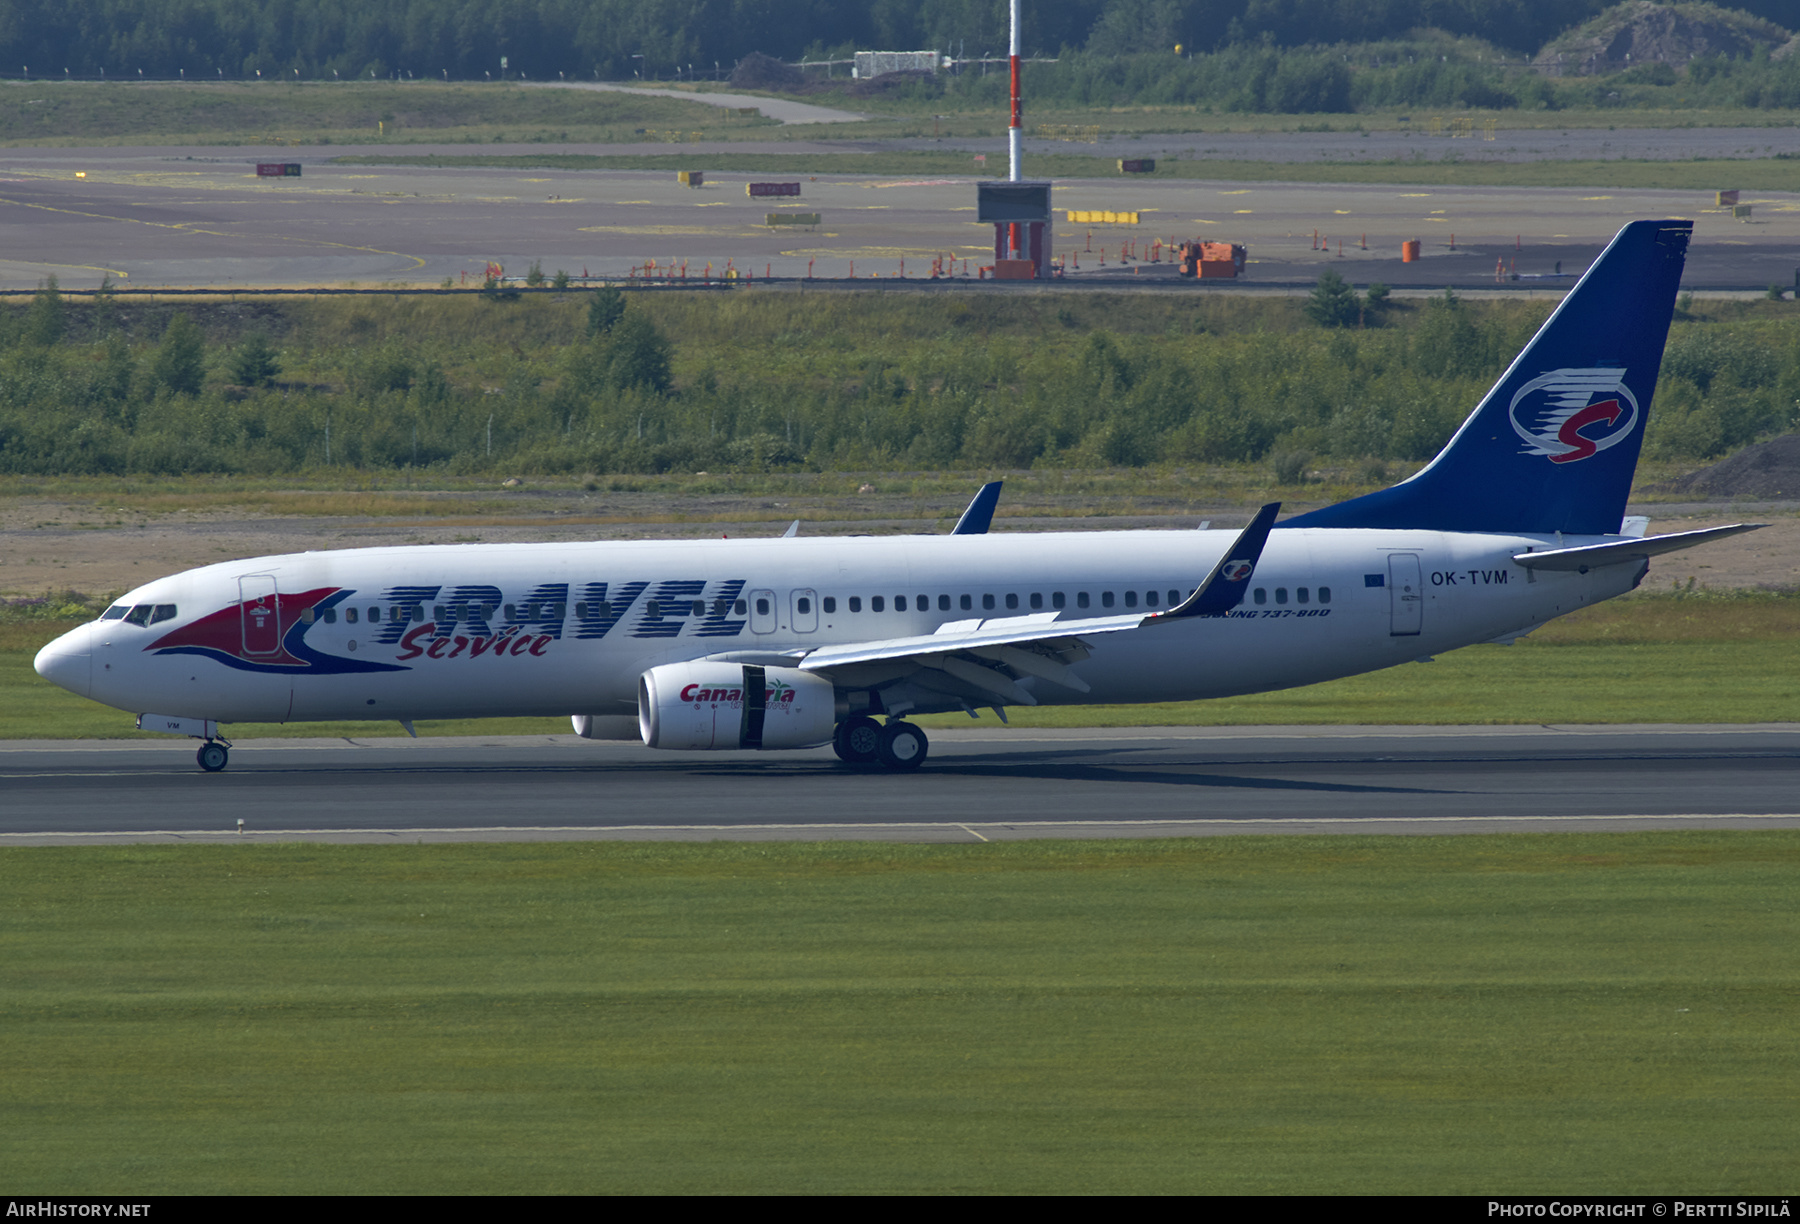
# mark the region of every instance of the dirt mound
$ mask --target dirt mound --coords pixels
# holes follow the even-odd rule
[[[736,88],[767,91],[794,92],[806,84],[802,72],[778,59],[759,52],[751,52],[740,60],[728,78],[729,84]]]
[[[1800,499],[1800,434],[1788,434],[1747,448],[1714,465],[1671,483],[1668,487],[1671,491],[1699,493],[1711,496]]]
[[[1788,42],[1790,31],[1746,12],[1703,3],[1658,4],[1650,0],[1627,0],[1546,44],[1533,62],[1550,75],[1594,75],[1659,63],[1683,69],[1692,59],[1716,55],[1745,57],[1760,47],[1778,47]]]

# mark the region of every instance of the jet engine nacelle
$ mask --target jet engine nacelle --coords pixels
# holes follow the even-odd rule
[[[716,662],[693,662],[658,666],[641,675],[639,689],[639,724],[642,741],[651,748],[700,750],[805,748],[832,742],[836,720],[835,687],[828,681],[801,670]]]

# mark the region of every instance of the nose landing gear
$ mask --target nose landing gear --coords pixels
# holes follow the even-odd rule
[[[919,768],[928,753],[928,740],[923,730],[912,724],[895,720],[884,726],[868,716],[855,716],[839,724],[833,742],[833,748],[839,758],[849,764],[860,766],[879,765],[886,770],[903,771]]]

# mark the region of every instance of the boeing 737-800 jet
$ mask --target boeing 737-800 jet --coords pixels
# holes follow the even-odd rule
[[[1431,464],[1398,486],[1276,523],[1277,505],[1264,506],[1242,533],[1144,531],[902,537],[406,547],[313,552],[213,565],[148,583],[38,653],[36,671],[66,689],[133,713],[142,729],[196,736],[203,769],[226,765],[222,723],[381,720],[566,714],[587,738],[635,738],[654,748],[775,750],[833,744],[842,759],[905,770],[924,761],[927,738],[905,715],[1021,705],[1189,700],[1273,690],[1374,670],[1469,644],[1515,638],[1557,616],[1634,589],[1654,556],[1751,528],[1750,524],[1648,538],[1624,513],[1692,229],[1690,221],[1636,221],[1620,232]],[[992,514],[992,486],[970,512]]]

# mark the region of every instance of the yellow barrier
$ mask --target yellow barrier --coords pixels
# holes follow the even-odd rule
[[[815,227],[821,224],[821,213],[808,213],[788,212],[786,213],[769,213],[765,215],[765,225],[770,226],[808,226]]]
[[[1066,210],[1067,219],[1069,224],[1105,224],[1136,225],[1140,224],[1140,213],[1136,211],[1123,212],[1106,210]]]

